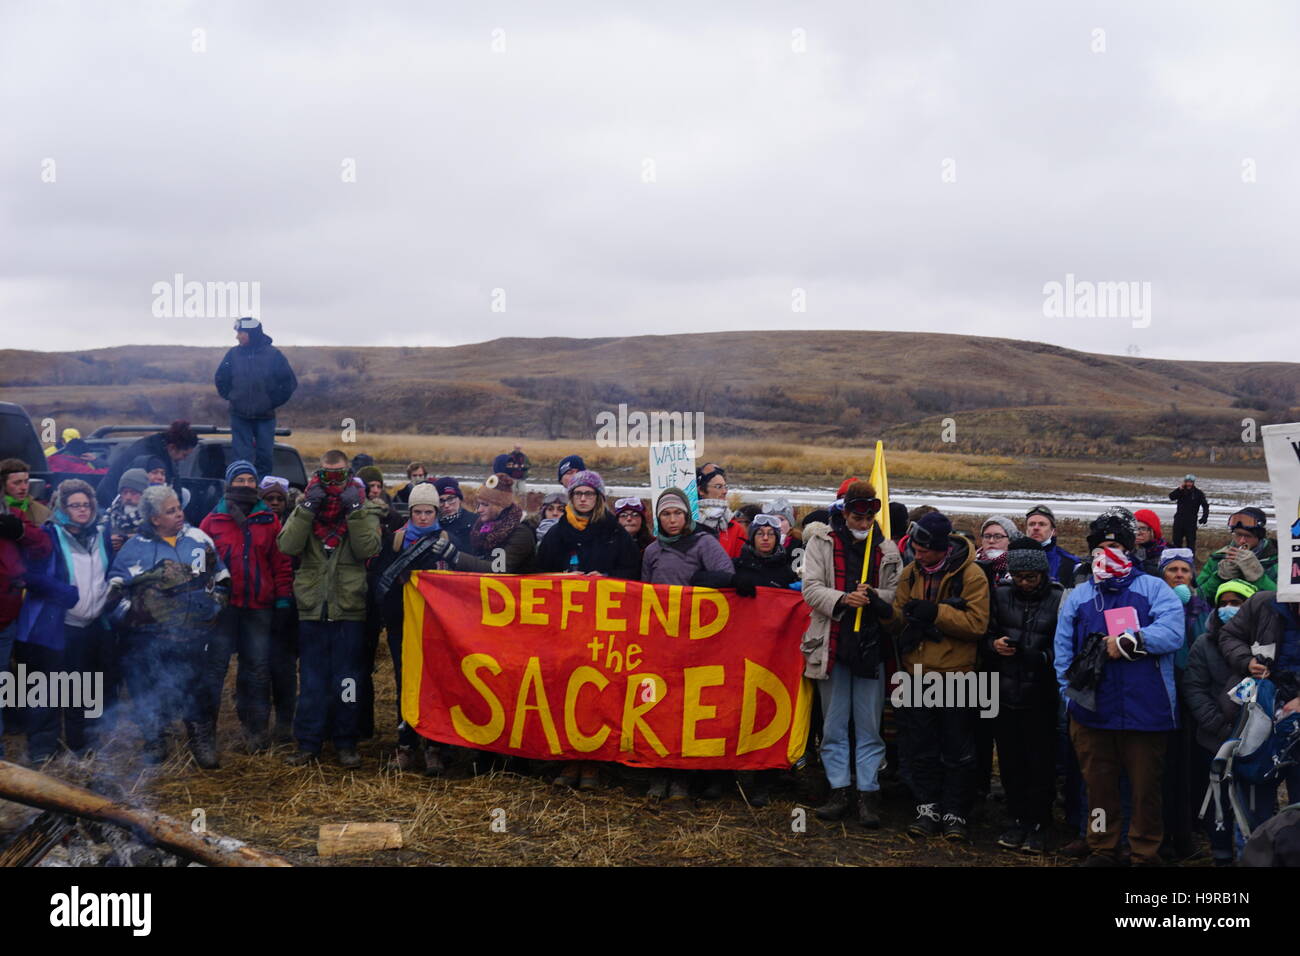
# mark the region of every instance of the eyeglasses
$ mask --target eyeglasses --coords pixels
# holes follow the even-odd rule
[[[1035,579],[1043,572],[1037,571],[1019,572],[1012,572],[1011,576],[1013,580],[1028,580]]]
[[[868,499],[856,498],[845,502],[844,509],[846,512],[857,516],[866,516],[873,515],[879,511],[881,503],[879,498],[872,498]]]
[[[1004,540],[1008,540],[1009,536],[1003,532],[989,533],[987,532],[982,534],[982,540],[989,541]]]
[[[66,510],[92,510],[92,505],[88,503],[69,503],[64,506]]]
[[[593,490],[582,490],[580,491],[571,491],[569,495],[573,498],[582,498],[584,499],[597,497],[597,493]]]
[[[449,503],[458,500],[458,496],[453,494],[451,495],[440,496],[439,499],[440,503]]]

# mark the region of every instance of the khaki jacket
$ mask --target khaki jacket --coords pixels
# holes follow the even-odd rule
[[[940,641],[924,640],[912,651],[903,656],[902,665],[909,672],[919,663],[923,671],[964,672],[975,669],[978,643],[987,632],[990,610],[990,597],[987,576],[974,560],[975,549],[970,539],[955,533],[949,536],[959,557],[956,567],[949,569],[940,580],[938,601],[953,595],[958,577],[962,582],[959,596],[967,602],[964,610],[948,604],[939,603],[935,627],[943,637]],[[887,627],[896,634],[901,633],[907,623],[901,608],[911,599],[925,599],[924,576],[914,560],[902,571],[893,599],[895,613]]]

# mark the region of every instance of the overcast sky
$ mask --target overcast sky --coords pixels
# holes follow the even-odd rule
[[[588,336],[712,330],[826,328],[949,331],[1039,340],[1079,349],[1160,357],[1300,360],[1297,326],[1300,128],[1300,14],[1293,3],[698,3],[612,3],[0,2],[0,309],[7,347],[62,349],[137,343],[228,344],[229,318],[154,317],[155,282],[260,282],[260,317],[278,344],[450,345],[512,335]],[[1150,282],[1149,317],[1044,316],[1045,283]]]

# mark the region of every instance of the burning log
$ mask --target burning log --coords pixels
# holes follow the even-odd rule
[[[35,866],[68,833],[73,830],[75,824],[65,815],[47,811],[36,818],[13,839],[0,848],[0,868]]]
[[[68,814],[129,829],[142,838],[188,860],[210,866],[291,866],[289,862],[280,856],[248,846],[237,840],[206,833],[195,833],[184,823],[160,813],[126,806],[84,788],[69,784],[48,775],[0,760],[0,798],[40,809]]]

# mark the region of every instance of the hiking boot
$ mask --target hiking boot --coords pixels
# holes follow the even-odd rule
[[[700,795],[701,799],[711,801],[720,799],[723,795],[727,781],[725,772],[714,771],[707,773],[706,784]]]
[[[393,765],[394,769],[400,772],[409,772],[416,768],[415,748],[411,745],[398,745],[394,756]]]
[[[1112,854],[1106,853],[1095,852],[1090,854],[1079,865],[1082,867],[1093,868],[1118,867],[1122,865],[1118,859]]]
[[[1025,842],[1028,829],[1022,822],[1016,821],[997,839],[997,845],[1004,848],[1014,850],[1020,850]]]
[[[921,837],[930,837],[940,834],[942,827],[940,817],[937,811],[937,804],[933,803],[917,805],[917,816],[908,826],[905,832],[910,835]]]
[[[197,765],[204,770],[216,769],[220,767],[214,740],[214,726],[209,722],[186,723],[188,734],[189,749]]]
[[[761,772],[746,771],[736,774],[745,799],[752,808],[764,808],[770,803],[770,796],[769,787],[765,775]]]
[[[574,788],[578,785],[581,775],[581,765],[575,761],[564,765],[560,772],[553,780],[553,785],[560,787]]]
[[[878,791],[861,791],[858,795],[858,820],[860,825],[867,829],[879,829],[881,824],[879,813],[879,806],[880,800]]]
[[[285,763],[290,766],[303,766],[318,762],[319,758],[319,753],[315,751],[300,749],[285,758]]]
[[[690,800],[690,789],[688,779],[678,773],[671,779],[667,796],[665,802],[672,803],[676,803]]]
[[[425,777],[440,777],[446,769],[441,749],[437,743],[428,742],[423,745],[423,755],[425,767],[424,772]]]
[[[1046,852],[1045,837],[1045,830],[1041,824],[1037,824],[1027,830],[1024,839],[1020,848],[1023,853],[1031,855],[1041,855]]]
[[[1080,837],[1073,840],[1061,847],[1059,852],[1065,856],[1078,859],[1085,858],[1091,853],[1085,838]]]
[[[245,729],[244,752],[251,755],[265,752],[271,745],[270,737],[265,730],[257,731],[250,731]]]
[[[594,791],[602,789],[599,766],[596,762],[584,762],[581,766],[578,788],[584,791]]]
[[[966,819],[954,814],[949,813],[943,815],[943,837],[947,840],[953,842],[970,842],[969,828]]]
[[[821,806],[815,809],[815,814],[819,819],[827,821],[838,821],[843,819],[849,811],[850,787],[831,788],[826,802]]]
[[[645,794],[646,798],[652,801],[659,801],[665,799],[668,793],[669,783],[667,774],[658,773],[651,776],[650,781]]]
[[[354,748],[345,747],[341,748],[336,748],[336,754],[340,766],[347,769],[355,769],[361,767],[362,761],[357,751]]]

